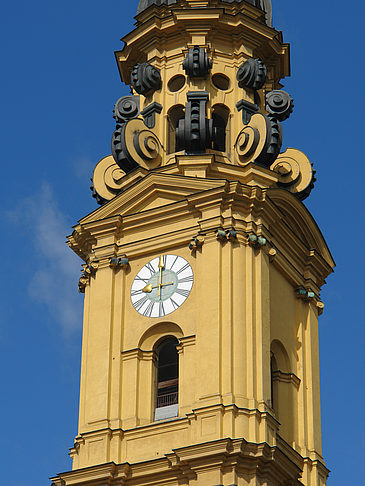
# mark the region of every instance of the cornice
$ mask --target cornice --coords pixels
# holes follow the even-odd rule
[[[183,38],[182,46],[187,45],[190,37],[195,34],[206,36],[206,42],[213,47],[216,31],[222,36],[226,35],[230,39],[234,38],[239,39],[253,50],[256,55],[264,55],[272,65],[277,64],[275,71],[275,79],[278,80],[290,74],[289,48],[288,44],[283,43],[281,33],[257,20],[260,16],[256,8],[250,5],[241,5],[239,9],[233,8],[231,4],[208,8],[180,9],[150,8],[147,15],[141,14],[136,27],[122,39],[125,44],[124,48],[115,52],[116,59],[122,80],[128,84],[131,70],[136,61],[148,58],[148,54],[157,44],[159,53],[163,45],[168,49],[165,42],[169,37],[178,35]]]
[[[332,272],[334,263],[322,235],[312,217],[304,205],[286,190],[266,190],[260,187],[243,184],[237,181],[182,176],[178,174],[152,172],[142,179],[137,180],[121,194],[80,221],[69,238],[69,246],[87,262],[90,258],[93,251],[105,258],[127,254],[130,260],[159,251],[166,251],[170,248],[187,246],[194,236],[211,234],[215,237],[215,232],[220,228],[235,227],[241,244],[248,244],[246,236],[242,241],[241,236],[253,231],[263,236],[277,252],[272,262],[280,271],[284,272],[293,285],[309,287],[318,295],[326,277]],[[285,201],[285,214],[281,207]]]

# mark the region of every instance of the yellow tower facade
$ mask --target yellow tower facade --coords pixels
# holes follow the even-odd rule
[[[319,291],[335,265],[320,230],[302,202],[312,191],[316,175],[306,155],[292,147],[282,151],[282,124],[293,112],[293,99],[281,89],[280,80],[289,74],[289,47],[271,24],[271,2],[267,0],[233,1],[210,0],[140,1],[134,30],[124,38],[125,47],[115,55],[123,82],[131,85],[132,94],[117,101],[114,111],[116,129],[112,138],[112,154],[100,160],[93,174],[93,194],[100,207],[80,220],[69,239],[69,246],[86,262],[78,287],[85,297],[80,397],[79,432],[71,452],[73,470],[52,479],[54,486],[84,485],[267,486],[291,485],[325,486],[328,473],[322,458],[320,404],[318,318],[323,309]]]

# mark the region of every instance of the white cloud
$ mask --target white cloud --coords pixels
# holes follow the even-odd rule
[[[58,322],[67,336],[82,326],[82,306],[83,300],[77,291],[77,283],[80,276],[80,260],[65,243],[65,235],[71,231],[65,216],[60,210],[49,183],[43,183],[40,189],[34,196],[23,199],[14,211],[7,215],[15,222],[26,226],[29,241],[36,253],[35,263],[38,267],[30,277],[28,288],[30,298],[43,304],[48,310],[51,321]]]
[[[85,157],[80,157],[76,159],[74,159],[72,164],[73,168],[75,174],[78,179],[84,182],[91,178],[92,176],[95,165],[95,161],[91,161],[89,158]]]

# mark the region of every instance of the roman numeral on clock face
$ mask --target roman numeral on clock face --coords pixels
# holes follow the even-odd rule
[[[148,300],[147,296],[143,296],[142,298],[133,304],[136,310],[139,311]]]
[[[182,283],[186,283],[193,282],[193,275],[192,275],[185,277],[178,280],[179,284]]]
[[[143,315],[147,317],[151,317],[155,303],[153,302],[149,302],[149,303],[146,309],[144,310]]]
[[[190,292],[189,290],[188,290],[177,288],[176,293],[186,298],[189,296]]]
[[[178,275],[189,268],[190,268],[190,267],[189,263],[186,263],[185,265],[178,270],[176,271],[176,275]]]
[[[152,277],[156,272],[156,270],[150,262],[146,264],[145,267],[146,268],[148,269]]]

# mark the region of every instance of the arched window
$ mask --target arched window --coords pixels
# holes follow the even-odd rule
[[[156,397],[155,420],[161,420],[178,416],[178,392],[179,370],[178,353],[176,347],[179,343],[175,337],[171,337],[160,342],[156,349],[156,356],[157,378],[156,382],[157,386],[156,393]]]
[[[174,153],[182,150],[182,147],[179,146],[176,137],[176,130],[179,120],[185,117],[185,110],[183,105],[176,105],[171,108],[168,113],[168,122],[167,126],[168,132],[167,136],[168,142],[168,153]]]
[[[292,371],[290,359],[284,346],[280,341],[274,340],[271,345],[271,406],[275,413],[275,415],[280,424],[280,435],[289,443],[295,442],[295,414],[297,399],[298,388],[300,381]]]
[[[277,393],[278,395],[277,384],[275,378],[275,374],[278,370],[278,368],[275,356],[273,352],[271,354],[270,369],[271,367],[271,406],[273,410],[276,410],[277,406]]]
[[[213,150],[225,152],[226,148],[230,146],[230,129],[229,125],[230,117],[230,111],[228,107],[222,104],[218,104],[212,107],[212,112],[213,124],[215,131],[215,136],[213,142]]]

